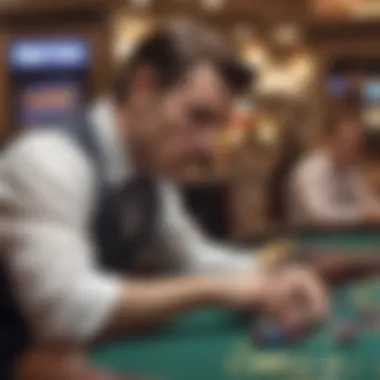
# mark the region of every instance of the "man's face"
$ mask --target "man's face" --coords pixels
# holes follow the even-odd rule
[[[216,135],[226,122],[229,115],[231,104],[231,94],[224,82],[215,69],[208,64],[200,64],[188,73],[182,83],[169,90],[157,95],[147,96],[151,100],[144,107],[145,116],[140,116],[140,124],[148,125],[149,135],[151,152],[156,170],[172,177],[177,178],[181,176],[186,168],[195,164],[203,163],[211,158]]]
[[[332,138],[333,140],[333,145],[334,153],[336,157],[337,163],[341,165],[351,165],[356,163],[360,154],[363,139],[361,131],[358,125],[355,124],[355,122],[346,121],[341,125]]]

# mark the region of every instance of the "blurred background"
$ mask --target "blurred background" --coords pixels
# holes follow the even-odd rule
[[[321,144],[327,110],[333,108],[344,113],[353,105],[346,100],[353,98],[364,136],[364,148],[358,162],[362,179],[375,195],[380,192],[380,3],[376,0],[100,0],[1,0],[0,6],[0,130],[2,142],[33,124],[66,122],[88,103],[106,92],[112,80],[114,68],[121,59],[131,53],[139,39],[147,33],[158,20],[170,16],[187,16],[211,25],[235,43],[242,59],[256,71],[257,79],[248,95],[237,101],[230,121],[224,126],[215,144],[213,161],[204,166],[187,168],[180,182],[189,209],[210,234],[221,239],[243,240],[284,227],[284,220],[271,211],[275,207],[270,185],[280,190],[273,178],[284,174],[278,165],[285,153],[292,154],[293,145],[306,152]],[[334,107],[338,104],[345,103],[345,107]]]

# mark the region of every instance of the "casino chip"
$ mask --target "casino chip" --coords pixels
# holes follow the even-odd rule
[[[280,347],[292,345],[297,343],[307,336],[307,329],[301,326],[290,324],[279,324],[275,322],[269,321],[262,321],[259,323],[251,325],[250,337],[251,341],[256,344],[263,347],[278,348]]]
[[[267,324],[267,325],[259,327],[256,331],[255,337],[256,341],[260,346],[269,347],[276,347],[284,345],[284,338],[283,333],[279,325],[273,324]]]
[[[306,327],[295,324],[286,324],[282,326],[282,328],[283,334],[286,341],[287,342],[293,344],[298,342],[303,339],[307,336],[307,331]]]
[[[380,324],[380,308],[378,307],[373,307],[362,310],[357,317],[358,323],[364,328],[373,328],[373,327],[377,328]]]
[[[350,343],[355,339],[356,333],[356,328],[354,324],[346,321],[347,322],[340,322],[336,328],[335,334],[337,341],[341,344],[346,344]]]
[[[295,249],[295,243],[289,239],[284,239],[282,240],[277,240],[273,242],[262,247],[261,252],[261,259],[264,264],[270,266],[275,266],[283,264],[291,259]]]

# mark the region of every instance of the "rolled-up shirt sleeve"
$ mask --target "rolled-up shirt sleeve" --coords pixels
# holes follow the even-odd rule
[[[1,160],[0,175],[0,204],[1,210],[0,239],[4,248],[1,258],[10,275],[11,285],[34,335],[38,341],[73,341],[83,343],[97,337],[107,323],[117,304],[121,290],[121,279],[100,270],[96,265],[95,256],[96,247],[92,243],[88,227],[94,203],[95,192],[94,177],[89,164],[86,159],[71,141],[57,132],[36,132],[28,135],[7,150]]]
[[[217,243],[206,236],[196,223],[185,210],[180,194],[176,187],[169,182],[165,182],[162,187],[163,207],[164,209],[161,230],[164,243],[169,249],[169,258],[179,271],[188,272],[224,272],[240,270],[251,270],[257,266],[258,262],[257,253],[250,249],[237,248],[223,243]]]

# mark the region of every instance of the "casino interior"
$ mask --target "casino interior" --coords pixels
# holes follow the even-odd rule
[[[275,170],[284,150],[289,150],[289,135],[301,145],[303,150],[312,149],[320,143],[327,106],[354,93],[358,94],[358,114],[365,128],[365,149],[360,161],[361,175],[375,193],[380,191],[378,140],[380,86],[378,69],[377,42],[379,6],[376,1],[332,0],[272,0],[268,1],[222,0],[189,1],[162,0],[158,1],[140,0],[129,1],[73,0],[61,2],[19,0],[12,2],[2,2],[0,6],[1,25],[0,29],[2,65],[0,75],[0,113],[2,141],[43,118],[57,121],[74,114],[77,108],[105,92],[112,79],[112,68],[133,49],[134,44],[159,20],[169,16],[184,16],[201,20],[217,29],[233,42],[242,58],[256,73],[256,79],[249,94],[236,102],[233,114],[216,140],[212,162],[189,168],[180,180],[185,198],[196,219],[217,239],[244,241],[273,234],[290,227],[272,213],[273,191],[269,190]],[[71,62],[52,58],[55,54],[62,58],[66,50],[73,57]]]
[[[272,212],[277,197],[284,197],[285,187],[273,180],[285,172],[277,167],[287,152],[291,157],[294,144],[303,152],[311,152],[324,143],[324,132],[331,108],[342,116],[355,108],[356,120],[362,127],[364,144],[358,162],[360,180],[374,197],[380,197],[380,4],[377,0],[71,0],[60,1],[39,0],[0,1],[0,134],[3,145],[15,135],[37,123],[61,122],[69,120],[80,109],[106,92],[113,79],[112,73],[120,60],[129,55],[140,38],[148,33],[156,22],[167,17],[186,16],[209,24],[234,43],[243,61],[254,70],[256,79],[249,92],[235,103],[230,120],[221,130],[215,142],[213,159],[206,164],[189,168],[178,181],[190,213],[216,239],[241,243],[254,242],[269,248],[290,245],[318,247],[373,250],[380,246],[380,210],[370,218],[352,223],[294,223]],[[295,348],[267,351],[250,345],[241,325],[228,313],[205,311],[176,322],[154,336],[134,337],[128,343],[118,342],[96,348],[91,357],[94,361],[118,370],[136,371],[158,379],[175,380],[314,379],[353,380],[379,378],[380,369],[376,355],[380,345],[380,329],[363,332],[351,349],[337,347],[328,326]],[[356,306],[380,302],[380,284],[372,281],[361,285],[352,285],[339,291],[334,302],[335,317],[352,314]]]

